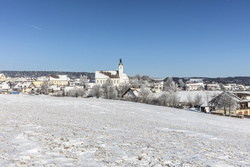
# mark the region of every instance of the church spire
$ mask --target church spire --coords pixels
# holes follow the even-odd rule
[[[119,65],[124,65],[122,63],[122,59],[120,57],[120,61]]]

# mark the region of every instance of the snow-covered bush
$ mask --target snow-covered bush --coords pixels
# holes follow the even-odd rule
[[[86,93],[85,89],[83,88],[74,88],[76,89],[72,89],[68,91],[68,96],[73,97],[83,97]]]
[[[91,96],[99,98],[102,94],[101,89],[102,88],[98,85],[94,85],[89,94]]]
[[[165,106],[174,107],[178,107],[180,104],[180,98],[178,96],[177,92],[171,91],[169,91],[164,93],[159,97],[158,98],[159,104]]]
[[[151,102],[153,97],[152,94],[151,90],[144,85],[142,85],[141,89],[140,87],[139,100],[138,98],[139,102],[147,103],[150,103]]]

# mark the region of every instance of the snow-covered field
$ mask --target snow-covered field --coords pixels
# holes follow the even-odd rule
[[[164,107],[130,102],[99,99],[92,99],[19,95],[0,95],[0,166],[99,166],[203,166],[249,166],[250,162],[250,119],[241,119],[218,116]]]

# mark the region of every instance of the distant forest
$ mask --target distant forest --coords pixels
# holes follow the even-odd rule
[[[84,75],[88,77],[89,79],[93,79],[95,78],[95,74],[94,73],[84,72],[71,72],[55,71],[0,71],[0,73],[2,73],[7,77],[29,77],[36,78],[40,76],[44,76],[57,75],[68,75],[68,77],[72,79],[76,78],[80,78],[81,74],[82,76]]]
[[[191,78],[199,78],[203,79],[204,82],[214,82],[212,81],[216,82],[226,84],[230,83],[243,84],[247,86],[250,86],[250,77],[244,76],[238,76],[234,77],[227,77],[223,78],[221,77],[215,78],[199,77],[193,77],[183,78],[173,77],[173,80],[176,82],[180,81],[178,80],[180,79],[184,80],[182,81],[185,82],[187,81]],[[168,78],[163,79],[165,80]]]

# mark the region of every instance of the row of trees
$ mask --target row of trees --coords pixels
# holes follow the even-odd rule
[[[164,92],[159,97],[155,97],[150,89],[147,85],[148,85],[148,81],[147,77],[143,77],[147,79],[140,79],[143,78],[138,75],[133,78],[130,79],[130,83],[126,84],[121,84],[117,87],[114,87],[111,81],[107,79],[107,82],[101,86],[99,85],[95,85],[91,90],[89,93],[89,96],[100,98],[98,97],[102,97],[106,99],[120,99],[122,96],[129,88],[134,87],[140,88],[139,96],[137,97],[126,97],[125,100],[150,104],[160,105],[164,106],[175,107],[179,107],[182,105],[188,105],[191,107],[197,107],[201,105],[202,103],[202,99],[201,95],[197,95],[194,99],[188,98],[188,100],[185,104],[180,102],[180,98],[178,95],[177,89],[178,85],[173,81],[172,77],[169,77],[167,81],[164,84]],[[184,87],[184,84],[181,79],[179,83],[180,84],[181,82]]]

